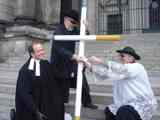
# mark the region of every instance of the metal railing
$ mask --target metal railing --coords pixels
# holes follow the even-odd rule
[[[132,33],[155,32],[160,32],[160,0],[96,0],[96,22],[97,20],[96,26],[97,30],[95,31],[99,34],[128,34]]]

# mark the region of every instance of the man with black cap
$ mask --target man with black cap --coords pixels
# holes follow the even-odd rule
[[[69,98],[69,88],[72,87],[76,88],[77,70],[77,63],[79,58],[75,53],[75,41],[53,41],[52,44],[51,59],[51,63],[53,66],[53,68],[57,67],[56,72],[56,78],[57,80],[64,96],[64,103],[67,103]],[[74,10],[71,10],[64,13],[64,17],[63,24],[59,24],[56,28],[55,31],[55,35],[78,35],[80,31],[76,30],[75,29],[75,25],[76,27],[79,23],[79,16],[78,12]],[[97,108],[97,106],[92,104],[91,97],[89,93],[89,85],[88,85],[84,71],[83,72],[83,76],[82,95],[82,103],[84,107],[95,109]],[[57,49],[58,48],[60,49]]]
[[[127,46],[120,50],[115,51],[118,53],[119,62],[113,61],[107,61],[109,60],[104,61],[94,56],[90,58],[86,58],[83,60],[88,67],[92,70],[92,72],[97,74],[103,78],[108,78],[108,77],[113,79],[113,99],[114,103],[106,107],[105,111],[106,119],[107,120],[149,120],[152,118],[153,114],[157,107],[157,101],[154,95],[153,91],[151,87],[147,73],[143,65],[135,61],[140,60],[140,57],[135,51],[132,47]],[[103,67],[97,67],[97,65],[101,65]]]

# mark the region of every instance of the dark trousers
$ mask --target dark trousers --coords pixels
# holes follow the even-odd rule
[[[92,104],[92,102],[90,94],[90,90],[86,77],[85,72],[83,72],[83,77],[82,90],[82,105],[84,105],[84,106],[88,104]]]
[[[132,106],[128,105],[123,105],[125,106],[121,106],[118,110],[116,115],[112,115],[114,114],[108,109],[110,108],[106,107],[105,112],[105,120],[142,120],[140,117],[140,115],[138,113]]]
[[[76,79],[78,78],[71,78],[69,79],[60,79],[58,80],[60,85],[62,94],[64,97],[64,103],[67,103],[69,100],[69,88],[76,88],[76,81],[77,83]],[[92,103],[90,93],[90,89],[85,75],[85,71],[83,69],[82,76],[83,74],[82,89],[82,105],[84,105],[84,106],[88,104],[91,104]]]

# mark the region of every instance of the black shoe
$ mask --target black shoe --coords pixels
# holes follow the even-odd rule
[[[99,107],[97,105],[91,104],[87,104],[82,106],[88,108],[93,109],[97,109]]]

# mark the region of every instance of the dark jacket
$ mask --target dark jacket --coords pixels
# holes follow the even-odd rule
[[[55,65],[56,69],[56,77],[61,78],[65,78],[69,79],[71,77],[71,73],[74,72],[75,75],[77,72],[77,65],[75,61],[71,59],[73,54],[75,53],[75,43],[77,42],[73,41],[53,41],[52,44],[51,61],[52,64]],[[55,35],[76,35],[78,34],[77,31],[68,31],[63,24],[61,24],[57,26],[55,31]]]
[[[64,120],[64,106],[61,93],[58,91],[60,91],[54,78],[54,72],[53,70],[51,74],[50,67],[50,66],[48,62],[43,60],[41,61],[40,62],[40,77],[35,76],[35,72],[28,69],[29,59],[23,66],[20,70],[17,82],[16,91],[16,101],[15,99],[16,107],[16,120],[37,120],[36,117],[36,111],[40,111],[42,113],[47,116],[48,120]]]
[[[56,74],[56,76],[55,76],[58,81],[58,83],[61,89],[62,93],[64,96],[64,102],[68,102],[69,98],[69,88],[76,88],[77,68],[77,63],[71,59],[72,56],[75,52],[75,41],[53,41],[51,55],[51,61],[53,68],[56,68],[55,72]],[[86,78],[85,74],[85,70],[84,68],[82,73],[83,75],[82,96],[82,104],[85,105],[90,104],[92,103],[91,98],[89,94],[89,87]],[[80,31],[79,32],[79,28],[75,28],[73,29],[75,30],[71,31],[66,30],[65,26],[63,25],[59,25],[56,27],[55,34],[56,35],[79,35]],[[74,77],[71,77],[71,73],[74,73]]]

